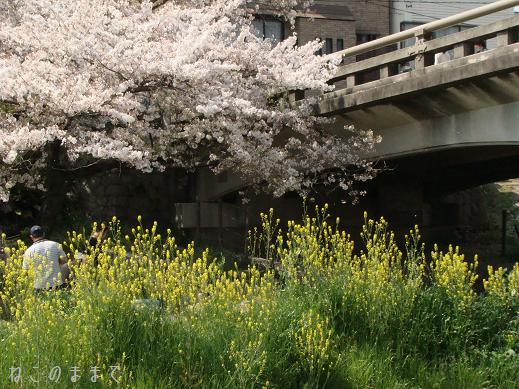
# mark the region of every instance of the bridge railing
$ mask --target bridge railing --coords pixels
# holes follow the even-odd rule
[[[519,4],[519,0],[501,0],[493,3],[446,18],[429,23],[350,48],[330,55],[330,57],[341,57],[344,63],[329,82],[336,86],[336,90],[350,90],[372,81],[375,72],[375,80],[382,80],[410,71],[418,71],[427,67],[435,65],[435,55],[450,51],[453,55],[448,59],[453,60],[475,54],[475,43],[495,38],[497,42],[496,49],[519,42],[519,15],[500,20],[493,23],[472,28],[445,36],[432,39],[433,32],[483,16],[488,15]],[[409,38],[416,38],[414,45],[362,60],[356,61],[358,55],[364,54],[377,49],[397,44]],[[293,100],[300,100],[310,95],[316,95],[310,91],[296,91]],[[369,81],[365,81],[365,74],[370,74]]]
[[[519,15],[486,25],[473,28],[432,40],[427,40],[427,36],[418,37],[415,45],[401,49],[357,62],[341,66],[336,74],[329,82],[334,83],[341,80],[346,80],[346,87],[351,87],[358,84],[362,73],[378,70],[380,79],[390,77],[401,73],[402,65],[414,61],[414,70],[434,65],[435,54],[443,53],[453,49],[454,54],[451,59],[461,58],[475,53],[475,44],[493,38],[497,38],[497,47],[503,47],[517,42],[519,30]]]
[[[519,30],[519,14],[487,25],[471,28],[467,30],[427,41],[427,35],[417,36],[415,45],[360,61],[341,66],[329,83],[335,83],[342,80],[346,80],[346,88],[353,87],[363,82],[360,76],[364,73],[375,71],[379,71],[379,80],[402,73],[405,63],[414,62],[414,70],[418,70],[426,67],[435,65],[435,55],[453,50],[453,59],[461,58],[475,53],[475,43],[488,40],[492,38],[497,38],[497,48],[517,43]]]

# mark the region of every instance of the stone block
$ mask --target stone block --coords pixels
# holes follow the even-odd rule
[[[111,196],[116,196],[120,193],[123,192],[123,187],[120,185],[112,184],[106,188],[106,195]]]

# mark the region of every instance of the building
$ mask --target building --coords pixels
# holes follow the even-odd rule
[[[476,2],[472,0],[446,0],[435,2],[428,0],[391,0],[390,5],[390,33],[394,33],[406,30],[413,27],[440,19],[487,4],[494,2],[496,0],[482,0]],[[519,7],[515,7],[461,24],[440,30],[434,33],[432,38],[439,37],[463,30],[469,28],[493,22],[513,15],[519,11]],[[401,44],[402,48],[414,44],[414,38],[411,38]],[[488,48],[492,48],[495,43],[492,40],[487,43]]]
[[[298,43],[302,45],[315,39],[320,39],[325,43],[321,54],[328,54],[390,34],[390,11],[389,0],[377,0],[377,2],[360,0],[352,0],[332,1],[316,0],[315,4],[308,10],[299,12],[293,27],[266,11],[261,12],[254,21],[254,25],[259,35],[276,40],[281,40],[295,32],[298,37]]]

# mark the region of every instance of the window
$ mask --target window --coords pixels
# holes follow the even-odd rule
[[[284,39],[284,26],[282,21],[277,19],[266,17],[258,17],[253,20],[252,25],[254,29],[255,34],[259,37],[265,39],[270,39],[276,44]]]
[[[326,38],[325,43],[325,50],[327,54],[329,54],[333,53],[333,39],[331,38]]]
[[[344,49],[344,40],[342,39],[337,39],[336,45],[337,47],[337,51],[345,50]]]
[[[367,33],[369,34],[357,34],[356,37],[356,41],[357,45],[371,41],[377,39],[378,35],[377,34],[373,34]]]
[[[323,50],[322,47],[316,51],[315,52],[314,54],[320,56],[324,55],[323,54]],[[316,37],[315,39],[320,42],[322,42],[322,39],[320,37]]]
[[[474,27],[467,25],[459,25],[455,26],[449,27],[433,32],[431,39],[442,37],[447,35],[465,30]],[[422,24],[417,22],[402,22],[400,26],[400,30],[403,31],[412,28],[416,27]],[[415,37],[408,39],[401,43],[401,48],[409,47],[415,44]]]

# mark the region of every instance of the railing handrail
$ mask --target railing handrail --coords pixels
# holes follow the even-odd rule
[[[519,27],[519,15],[517,15],[488,24],[476,27],[431,40],[427,42],[427,46],[423,48],[422,55],[432,52],[440,52],[451,47],[468,42],[495,36],[500,32],[509,30],[510,28]],[[412,60],[416,55],[416,47],[406,47],[370,58],[341,66],[330,81],[334,82],[344,78],[351,74],[368,71],[372,69],[381,68],[382,66],[394,63],[399,63],[407,59]]]
[[[338,57],[343,58],[351,56],[358,55],[393,44],[400,42],[404,40],[418,36],[422,36],[437,30],[449,27],[471,20],[498,12],[519,5],[519,0],[500,0],[489,4],[469,10],[438,20],[428,23],[403,31],[352,47],[347,49],[327,55],[334,58]]]

